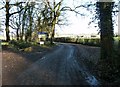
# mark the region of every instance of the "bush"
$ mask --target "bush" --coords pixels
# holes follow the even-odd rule
[[[84,43],[84,39],[79,39],[79,42],[77,43],[83,44]]]
[[[11,43],[10,44],[15,47],[19,49],[21,49],[26,48],[31,46],[31,43],[23,41],[17,41],[13,40],[9,42]]]
[[[84,44],[88,44],[89,43],[89,39],[84,39],[83,45]]]
[[[95,68],[96,71],[99,78],[101,79],[103,85],[104,84],[110,84],[114,85],[119,84],[120,86],[120,81],[119,83],[120,79],[120,57],[119,59],[120,55],[120,52],[119,54],[118,50],[114,50],[114,53],[113,58],[103,59],[100,60]]]
[[[31,44],[27,42],[20,42],[19,44],[18,42],[18,47],[21,49],[26,48],[31,46]]]
[[[78,39],[66,37],[62,37],[60,38],[55,38],[54,41],[59,42],[67,43],[71,43],[82,44],[92,46],[100,46],[100,39],[98,38],[92,38],[94,39],[90,38],[76,38]]]
[[[97,39],[79,39],[79,43],[82,44],[92,46],[100,46],[100,39],[98,38],[99,39],[95,38]]]
[[[26,52],[30,52],[34,49],[32,47],[28,47],[23,50]]]

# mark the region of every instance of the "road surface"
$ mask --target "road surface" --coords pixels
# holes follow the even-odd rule
[[[77,62],[77,47],[73,45],[69,44],[60,44],[54,51],[44,56],[39,60],[37,61],[33,64],[26,70],[18,76],[17,81],[19,85],[90,85],[88,86],[98,85],[99,83],[95,77],[91,74],[82,61],[81,62]],[[80,54],[85,54],[84,52]]]

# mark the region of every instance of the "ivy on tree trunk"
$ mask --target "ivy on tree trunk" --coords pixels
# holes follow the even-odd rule
[[[100,23],[99,21],[100,26],[99,24],[100,28],[101,36],[101,59],[106,59],[113,58],[113,51],[114,47],[113,49],[114,39],[113,40],[114,33],[113,35],[114,28],[113,30],[112,16],[113,4],[115,3],[111,2],[97,2],[97,10],[99,15]]]

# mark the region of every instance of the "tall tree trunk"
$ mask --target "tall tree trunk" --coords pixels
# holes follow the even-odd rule
[[[17,40],[20,40],[20,32],[21,20],[21,13],[19,13],[19,20],[18,18],[19,22],[17,24],[17,31],[16,32],[17,36]],[[18,9],[18,8],[17,7],[17,9]]]
[[[29,19],[29,24],[30,22],[29,27],[30,27],[29,30],[29,39],[27,40],[31,41],[32,35],[32,20],[33,22],[32,17],[32,12],[30,12]]]
[[[23,41],[24,34],[25,28],[24,29],[25,25],[26,13],[26,9],[23,14],[22,21],[22,28],[20,38],[21,41]]]
[[[10,10],[9,6],[9,2],[10,1],[6,0],[6,6],[5,4],[6,12],[6,25],[5,23],[6,29],[5,28],[6,32],[6,41],[10,41],[10,40],[9,31],[10,33],[9,28],[9,15],[10,17],[9,8]]]
[[[24,33],[24,28],[25,24],[23,20],[22,23],[22,28],[20,36],[20,40],[23,41]]]
[[[17,40],[19,40],[19,28],[17,28],[16,35],[17,33],[16,37],[17,35]]]
[[[56,4],[55,0],[54,0],[53,4],[54,6],[54,7],[53,11],[54,9],[53,14],[52,27],[52,31],[51,40],[51,44],[53,44],[53,41],[55,33],[55,26],[58,20],[58,18],[60,15],[60,10],[61,4],[63,0],[61,0],[59,4],[58,3],[58,8],[56,10]],[[52,17],[52,14],[49,15]]]
[[[97,2],[97,4],[99,15],[100,22],[101,36],[101,59],[108,59],[113,58],[113,48],[114,50],[113,46],[114,42],[113,35],[113,29],[112,16],[113,2]]]
[[[30,6],[29,7],[28,11],[29,23],[29,28],[27,29],[27,33],[26,33],[27,35],[26,39],[28,40],[26,41],[31,41],[32,39],[32,27],[33,17],[32,13],[33,14],[34,3],[32,2]]]
[[[26,5],[24,12],[23,11],[22,22],[22,28],[20,32],[21,32],[20,35],[20,39],[22,42],[25,36],[25,28],[26,20],[27,14],[26,16],[27,12],[27,10],[28,10]]]
[[[51,44],[53,44],[54,34],[55,36],[55,30],[56,18],[53,20],[52,29],[50,41]]]

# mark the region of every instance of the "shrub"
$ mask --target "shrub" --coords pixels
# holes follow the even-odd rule
[[[83,45],[84,44],[88,44],[89,40],[90,39],[84,39]]]
[[[14,40],[10,41],[10,44],[19,49],[21,49],[26,48],[31,46],[31,43],[23,41],[17,41]]]
[[[76,38],[78,39],[66,37],[62,37],[60,38],[55,38],[54,41],[59,42],[71,43],[82,44],[92,46],[100,46],[100,39],[98,38],[92,38],[94,39],[88,38]]]
[[[79,43],[82,44],[84,43],[84,39],[79,39]]]
[[[34,49],[32,47],[28,47],[23,50],[26,52],[30,52]]]

